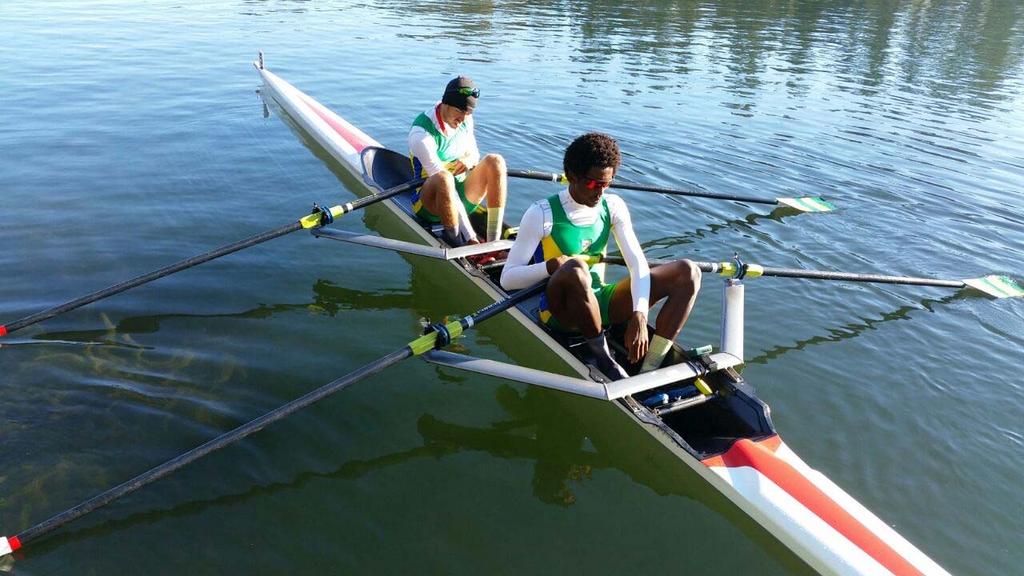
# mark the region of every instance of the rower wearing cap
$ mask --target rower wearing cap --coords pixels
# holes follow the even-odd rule
[[[469,214],[477,210],[486,199],[487,210],[487,241],[497,240],[501,232],[507,185],[506,165],[500,155],[490,154],[481,158],[474,135],[473,114],[480,92],[469,77],[459,76],[448,83],[440,101],[416,117],[408,137],[414,173],[427,179],[413,197],[414,210],[419,218],[430,223],[442,222],[444,240],[453,246],[480,242],[469,220]]]
[[[578,137],[566,150],[563,165],[569,184],[566,190],[531,205],[523,216],[516,240],[501,275],[501,284],[507,290],[526,288],[550,276],[540,307],[541,320],[552,329],[579,332],[584,336],[600,370],[614,380],[629,376],[612,357],[604,331],[609,325],[626,323],[625,342],[630,363],[642,362],[641,373],[659,367],[693,308],[700,287],[701,271],[692,261],[681,260],[650,268],[634,231],[626,204],[618,195],[603,193],[611,184],[621,161],[618,145],[611,137],[596,132]],[[599,257],[606,254],[609,236],[613,236],[629,269],[629,276],[614,284],[606,284],[594,268]],[[656,320],[654,337],[648,342],[648,307],[666,299]]]

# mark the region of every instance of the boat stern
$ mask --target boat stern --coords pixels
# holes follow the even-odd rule
[[[821,473],[811,468],[776,435],[759,440],[740,439],[722,454],[701,461],[732,489],[725,493],[743,509],[822,574],[849,575],[949,575],[946,571]]]

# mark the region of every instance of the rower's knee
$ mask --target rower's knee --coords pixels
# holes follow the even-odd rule
[[[685,259],[677,262],[677,265],[679,269],[677,279],[677,285],[689,290],[692,290],[694,294],[699,291],[701,285],[702,273],[698,265],[692,260]]]
[[[581,279],[589,280],[590,274],[590,270],[588,264],[580,258],[571,258],[562,267]]]
[[[441,171],[429,177],[425,184],[426,185],[432,184],[432,185],[444,190],[449,191],[455,190],[455,182],[454,177],[449,171]]]
[[[505,173],[507,170],[505,160],[500,154],[492,153],[493,154],[488,154],[481,159],[480,164],[485,166],[499,173]]]
[[[552,281],[567,287],[588,289],[591,283],[590,271],[588,265],[584,262],[578,259],[571,259],[564,263],[556,272],[552,277]]]
[[[444,206],[450,205],[454,201],[454,197],[457,193],[454,177],[450,172],[443,171],[430,176],[425,182],[423,187],[435,190],[434,195],[438,204]]]

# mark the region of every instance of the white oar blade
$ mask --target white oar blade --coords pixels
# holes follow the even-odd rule
[[[984,277],[964,280],[964,284],[997,298],[1024,297],[1024,289],[1012,279],[1007,276],[997,275],[990,275]]]
[[[781,204],[794,208],[803,212],[829,212],[835,210],[835,206],[819,197],[801,197],[797,198],[777,198],[777,201]]]
[[[17,538],[18,537],[0,537],[0,557],[7,555],[20,548],[20,543]]]

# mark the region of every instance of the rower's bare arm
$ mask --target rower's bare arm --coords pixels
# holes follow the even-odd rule
[[[630,363],[636,363],[642,360],[647,354],[649,347],[648,321],[646,312],[634,311],[628,323],[624,340],[626,344]]]
[[[516,240],[510,251],[501,275],[501,284],[504,289],[509,290],[525,288],[533,285],[549,276],[546,263],[528,264],[540,243],[543,236],[544,217],[541,209],[535,203],[526,212],[522,218]]]

